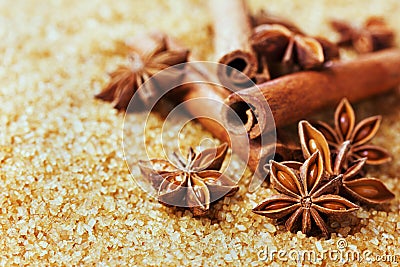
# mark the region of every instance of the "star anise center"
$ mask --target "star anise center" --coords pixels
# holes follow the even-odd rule
[[[130,69],[133,73],[138,73],[144,70],[145,64],[142,59],[138,53],[132,52],[128,57]]]
[[[312,201],[310,196],[306,196],[301,198],[301,202],[300,202],[302,207],[306,209],[310,209],[312,205]]]
[[[181,156],[176,152],[172,154],[171,161],[156,159],[149,161],[140,161],[139,166],[142,173],[151,183],[157,191],[157,195],[159,202],[167,206],[176,206],[189,208],[193,213],[194,216],[200,216],[204,215],[208,212],[210,204],[216,200],[228,195],[232,195],[239,189],[234,181],[221,172],[222,165],[227,152],[228,145],[226,143],[214,148],[208,148],[196,154],[192,148],[190,148],[186,158]]]

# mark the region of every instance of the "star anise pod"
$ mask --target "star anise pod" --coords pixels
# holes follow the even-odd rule
[[[177,64],[187,62],[188,50],[184,49],[171,47],[166,36],[162,34],[150,34],[139,38],[134,42],[143,42],[149,45],[144,44],[139,46],[133,47],[128,56],[129,65],[122,65],[110,74],[110,81],[104,89],[94,97],[113,103],[115,108],[119,110],[126,110],[131,99],[137,91],[143,104],[147,104],[148,99],[155,96],[155,92],[157,85],[155,80],[153,83],[147,83],[146,86],[141,86],[155,74],[169,67]],[[176,78],[184,73],[176,73]]]
[[[288,73],[292,72],[292,53],[294,41],[292,32],[283,25],[275,24],[263,24],[254,28],[252,36],[250,38],[250,42],[253,48],[257,53],[260,62],[259,66],[258,77],[264,77],[265,81],[258,78],[256,82],[259,83],[275,78]]]
[[[298,32],[294,32],[290,30],[282,24],[262,24],[254,28],[252,36],[250,38],[250,42],[254,50],[257,54],[259,58],[260,64],[259,76],[265,75],[266,79],[278,77],[295,71],[320,68],[326,62],[339,57],[339,50],[335,44],[322,37],[310,37]],[[266,64],[262,64],[265,60]]]
[[[394,194],[389,190],[381,180],[374,178],[363,177],[361,172],[368,159],[366,157],[359,159],[351,164],[350,166],[345,166],[348,155],[347,154],[351,152],[351,141],[344,141],[337,152],[332,156],[329,149],[328,143],[323,134],[306,121],[301,121],[299,124],[299,133],[302,150],[305,158],[309,157],[316,151],[320,151],[325,169],[325,179],[329,180],[342,174],[343,174],[341,190],[341,194],[349,195],[354,199],[363,203],[372,205],[377,204],[383,204],[389,202],[394,198]]]
[[[159,202],[167,206],[185,207],[190,209],[194,216],[204,216],[208,211],[211,203],[225,196],[231,196],[239,189],[234,181],[220,172],[221,167],[226,156],[228,145],[225,143],[215,148],[211,148],[204,150],[199,153],[195,153],[191,147],[186,159],[183,159],[175,153],[173,154],[174,158],[174,163],[161,159],[155,159],[148,161],[139,161],[139,165],[141,172],[151,183],[157,192]]]
[[[274,219],[286,219],[285,225],[288,231],[293,231],[297,228],[297,224],[301,221],[301,231],[305,234],[309,235],[314,225],[319,228],[324,236],[328,236],[328,230],[324,220],[323,216],[347,214],[360,208],[351,202],[340,196],[336,195],[341,180],[341,176],[337,176],[326,183],[323,182],[324,168],[323,159],[318,151],[313,154],[303,163],[298,171],[287,166],[273,161],[271,163],[271,182],[274,188],[281,193],[266,199],[260,204],[253,209],[253,212]]]
[[[321,67],[325,61],[324,53],[323,52],[323,48],[320,42],[318,42],[315,38],[299,35],[294,36],[294,46],[295,50],[296,58],[295,62],[304,70]]]
[[[302,70],[314,69],[318,69],[323,67],[325,63],[333,60],[339,58],[339,50],[336,44],[332,43],[328,39],[321,37],[313,37],[297,34],[294,39],[294,45],[295,63],[299,65]]]
[[[394,46],[394,32],[385,22],[383,18],[379,17],[369,17],[362,27],[359,28],[355,27],[344,21],[336,20],[331,21],[332,28],[338,32],[340,36],[338,43],[338,45],[352,45],[358,53],[366,53],[376,51]]]
[[[350,150],[344,163],[344,168],[347,168],[348,165],[355,160],[366,157],[367,159],[366,163],[370,165],[378,165],[391,161],[391,154],[386,150],[378,146],[368,144],[371,139],[375,136],[379,128],[381,121],[381,116],[375,116],[364,119],[356,125],[354,111],[347,99],[343,99],[337,107],[334,115],[335,126],[334,128],[323,122],[319,121],[314,125],[324,136],[335,153],[338,152],[345,141],[350,141]]]

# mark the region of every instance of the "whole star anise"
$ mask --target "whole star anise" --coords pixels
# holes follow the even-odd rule
[[[350,142],[350,150],[344,163],[344,169],[352,162],[358,159],[366,157],[366,164],[373,165],[378,165],[391,161],[391,154],[385,149],[378,146],[366,144],[377,134],[381,121],[381,116],[375,116],[364,119],[356,125],[354,111],[347,99],[343,99],[339,104],[336,109],[334,118],[335,126],[334,128],[323,122],[319,121],[313,125],[322,133],[333,150],[334,154],[338,152],[346,141]]]
[[[386,23],[383,18],[379,17],[369,17],[362,27],[355,27],[348,23],[344,21],[338,20],[332,20],[331,23],[332,28],[338,32],[340,36],[339,38],[338,45],[352,45],[357,52],[362,53],[366,53],[376,51],[394,46],[394,31]]]
[[[186,160],[174,153],[174,163],[161,159],[155,159],[148,161],[139,161],[139,165],[141,172],[151,183],[157,192],[159,202],[167,206],[185,207],[190,209],[194,216],[204,216],[208,211],[211,203],[225,196],[231,196],[239,189],[234,181],[220,172],[221,167],[226,156],[228,145],[225,143],[215,148],[211,148],[204,150],[197,154],[190,147]]]
[[[301,221],[301,231],[305,234],[310,235],[313,225],[316,225],[321,231],[324,236],[328,236],[328,230],[322,215],[337,215],[349,213],[358,209],[358,206],[340,196],[336,195],[341,179],[341,175],[332,179],[328,183],[323,183],[324,168],[323,159],[318,151],[313,154],[303,163],[298,171],[281,164],[274,161],[271,162],[271,182],[274,188],[281,193],[266,199],[260,204],[253,209],[253,212],[274,219],[286,219],[285,225],[288,231],[293,231],[297,228],[297,224]]]
[[[121,65],[114,71],[110,75],[110,81],[106,87],[98,94],[94,97],[113,103],[115,108],[119,110],[126,110],[131,99],[137,91],[141,100],[145,105],[149,98],[154,96],[157,84],[151,83],[145,85],[147,86],[141,86],[155,74],[169,67],[177,64],[186,62],[189,52],[185,49],[171,47],[166,36],[162,34],[150,34],[139,38],[134,42],[143,42],[149,44],[134,47],[128,56],[129,64],[125,66]],[[176,73],[176,78],[184,73]]]
[[[335,155],[331,155],[328,144],[323,134],[306,121],[301,121],[299,124],[299,135],[304,157],[307,158],[316,151],[320,151],[325,169],[325,179],[329,180],[343,173],[342,184],[340,188],[341,194],[349,195],[354,199],[361,202],[372,205],[377,204],[383,204],[389,202],[394,198],[394,194],[389,190],[381,180],[375,178],[363,177],[361,171],[368,159],[365,157],[357,160],[350,165],[345,164],[347,161],[348,155],[351,151],[351,141],[344,141]]]

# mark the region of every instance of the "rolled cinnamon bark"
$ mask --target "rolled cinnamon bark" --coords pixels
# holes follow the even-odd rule
[[[170,92],[167,98],[171,100],[175,103],[184,103],[186,112],[187,111],[201,123],[203,127],[211,133],[215,137],[219,139],[223,142],[228,142],[233,150],[243,161],[247,162],[247,166],[259,177],[264,178],[266,173],[263,167],[269,160],[275,157],[286,159],[296,158],[299,154],[298,146],[291,142],[283,142],[277,141],[274,135],[261,141],[261,138],[251,140],[245,135],[233,135],[228,133],[222,124],[221,111],[225,98],[229,96],[231,92],[225,88],[211,83],[195,82],[198,81],[212,81],[211,76],[207,69],[190,68],[186,73],[185,80],[186,84],[181,86],[176,90]]]
[[[280,127],[297,121],[323,108],[337,104],[344,96],[353,102],[358,101],[389,90],[400,84],[400,49],[390,49],[361,56],[354,60],[346,62],[336,62],[322,71],[308,71],[300,72],[281,77],[253,87],[236,92],[225,99],[226,106],[222,107],[222,118],[227,129],[232,132],[238,134],[242,133],[243,127],[233,122],[230,118],[228,107],[234,109],[247,125],[246,130],[251,138],[257,138],[261,135],[267,133],[276,127]],[[268,113],[266,107],[267,102],[275,120],[275,125],[268,124]]]
[[[258,65],[256,57],[249,42],[249,38],[251,34],[251,29],[250,18],[248,17],[247,8],[244,0],[210,0],[209,4],[214,23],[214,43],[216,59],[217,59],[219,63],[226,65],[244,73],[248,77],[253,78],[257,71]],[[221,67],[219,70],[219,77],[221,77],[222,81],[228,81],[240,85],[243,81],[243,76],[238,74],[230,68]]]

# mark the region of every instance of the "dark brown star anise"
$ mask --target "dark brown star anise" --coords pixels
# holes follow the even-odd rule
[[[316,151],[320,151],[322,156],[325,170],[325,176],[327,180],[334,178],[341,174],[343,174],[341,190],[341,194],[349,195],[356,200],[371,205],[388,203],[394,198],[394,194],[389,190],[381,180],[374,178],[362,177],[361,171],[368,159],[366,157],[359,159],[348,166],[345,163],[347,158],[347,154],[351,152],[351,141],[344,141],[335,155],[331,156],[328,144],[323,134],[306,121],[301,121],[299,124],[299,133],[302,150],[305,158],[309,157]]]
[[[225,196],[231,196],[239,189],[234,181],[220,172],[224,160],[227,152],[228,145],[225,143],[215,148],[211,148],[204,150],[197,154],[190,148],[186,161],[174,152],[174,163],[161,159],[155,159],[148,161],[140,161],[139,165],[141,172],[151,183],[157,191],[159,202],[167,206],[185,207],[190,209],[194,216],[204,216],[208,211],[211,203]]]
[[[296,229],[301,217],[301,231],[305,234],[309,235],[314,225],[318,227],[324,236],[328,236],[328,230],[322,215],[339,215],[349,213],[358,209],[359,207],[351,202],[340,196],[336,195],[341,180],[341,176],[337,176],[326,183],[323,182],[324,170],[323,158],[318,151],[308,158],[301,166],[299,170],[295,170],[283,164],[278,163],[274,161],[271,162],[271,182],[274,188],[281,193],[266,199],[260,204],[253,209],[253,212],[274,219],[286,219],[285,225],[288,231],[293,231]]]
[[[136,42],[149,42],[148,46],[145,45],[134,47],[128,56],[129,65],[122,65],[110,74],[110,81],[104,89],[94,97],[113,103],[115,108],[119,110],[126,110],[131,99],[136,92],[140,93],[140,98],[144,103],[155,94],[154,92],[155,88],[154,84],[149,84],[138,90],[147,80],[155,74],[171,66],[186,62],[189,52],[185,49],[171,47],[166,36],[162,34],[150,34],[137,39]]]
[[[253,48],[257,53],[260,62],[259,67],[260,69],[256,83],[261,83],[288,73],[292,72],[292,66],[293,62],[292,55],[293,46],[294,42],[293,37],[293,33],[283,25],[275,24],[263,24],[254,28],[252,36],[250,38],[250,42]]]
[[[339,50],[335,44],[321,37],[310,37],[298,32],[293,32],[281,24],[261,24],[254,28],[252,36],[250,38],[250,42],[253,48],[257,53],[260,63],[259,77],[266,76],[265,80],[278,77],[295,71],[320,68],[326,62],[339,57]],[[262,80],[259,78],[256,83]]]
[[[358,28],[353,26],[345,21],[337,20],[332,20],[331,23],[332,28],[338,32],[340,36],[339,38],[338,45],[352,45],[357,52],[362,53],[366,53],[376,51],[394,46],[394,31],[386,23],[383,18],[379,17],[369,17],[362,27]]]
[[[343,99],[336,109],[334,118],[335,128],[333,128],[324,122],[318,121],[314,126],[322,133],[333,150],[334,154],[338,152],[346,141],[350,142],[350,150],[344,163],[344,169],[355,160],[366,157],[367,159],[366,163],[370,165],[378,165],[391,161],[391,154],[386,150],[378,146],[366,144],[377,134],[381,121],[381,116],[375,116],[364,119],[356,125],[354,111],[347,99]]]

